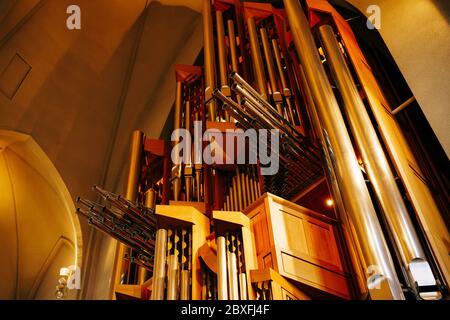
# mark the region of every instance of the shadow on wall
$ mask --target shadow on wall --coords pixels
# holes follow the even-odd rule
[[[74,212],[75,208],[68,190],[56,169],[47,156],[30,136],[16,132],[0,130],[0,253],[2,257],[2,266],[0,270],[0,299],[55,299],[55,288],[58,282],[60,269],[74,265],[81,265],[81,233],[78,220]],[[77,295],[77,291],[70,290],[67,299],[74,299]]]
[[[450,22],[450,1],[446,0],[432,0],[432,2],[445,18],[446,18],[447,22]]]

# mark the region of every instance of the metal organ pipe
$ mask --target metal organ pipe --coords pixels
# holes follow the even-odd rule
[[[230,96],[230,90],[228,84],[228,66],[226,49],[225,42],[224,24],[223,19],[223,13],[217,9],[216,14],[216,18],[217,40],[218,48],[219,66],[220,74],[221,90],[225,95]]]
[[[131,201],[135,201],[137,197],[139,181],[138,182],[139,176],[140,164],[142,153],[144,135],[140,130],[135,130],[132,135],[131,150],[130,155],[128,177],[126,187],[126,193],[125,197]]]
[[[227,259],[226,240],[224,236],[216,237],[217,252],[218,264],[217,268],[217,272],[218,300],[228,300],[227,279]]]
[[[346,212],[344,204],[341,195],[332,163],[332,158],[327,147],[323,143],[326,141],[322,131],[320,121],[316,111],[313,99],[307,82],[304,74],[303,67],[299,64],[299,79],[304,92],[305,98],[310,114],[313,127],[315,129],[322,151],[325,164],[325,171],[329,185],[330,185],[332,196],[338,212],[339,217],[343,223],[344,229],[344,236],[349,250],[351,263],[356,275],[356,281],[358,293],[362,295],[367,292],[366,284],[364,280],[365,269],[367,266],[362,267],[357,251],[357,245],[355,242],[355,236],[352,232],[352,228]]]
[[[384,152],[357,88],[353,81],[352,76],[341,52],[332,27],[327,24],[319,28],[320,36],[327,60],[344,102],[343,108],[348,119],[349,124],[361,154],[366,170],[390,227],[394,235],[394,239],[399,250],[404,265],[408,270],[411,263],[422,263],[422,275],[434,279],[431,269],[426,261],[425,255],[395,180]]]
[[[156,233],[155,255],[154,264],[153,281],[153,285],[151,299],[154,300],[164,300],[164,286],[166,274],[166,258],[167,236],[167,229],[159,229]]]
[[[323,67],[306,18],[298,0],[284,0],[284,4],[291,30],[293,40],[302,64],[305,70],[305,74],[313,96],[325,140],[323,144],[329,149],[338,182],[346,210],[351,217],[367,265],[372,266],[371,270],[374,274],[369,279],[369,290],[374,289],[375,285],[382,284],[387,284],[389,288],[389,294],[394,299],[404,299],[402,289],[396,274],[392,259],[362,174],[349,136],[337,102]]]
[[[209,113],[209,121],[215,121],[216,111],[216,103],[214,99],[209,99],[212,97],[212,93],[216,86],[215,73],[215,53],[214,46],[213,27],[211,13],[211,0],[203,0],[203,21],[204,43],[204,52],[205,80],[205,101],[209,101],[207,105]]]
[[[259,92],[263,97],[266,101],[268,96],[267,91],[267,83],[266,78],[264,72],[264,67],[257,33],[255,19],[251,17],[247,19],[247,24],[248,28],[249,38],[251,53],[253,60],[254,71],[258,87]]]

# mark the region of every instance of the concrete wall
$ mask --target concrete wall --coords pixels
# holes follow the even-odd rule
[[[448,156],[450,155],[450,138],[449,134],[450,124],[450,92],[449,88],[450,80],[450,25],[450,1],[444,0],[346,0],[365,14],[369,5],[378,5],[381,10],[381,30],[379,31],[416,98],[424,113]]]

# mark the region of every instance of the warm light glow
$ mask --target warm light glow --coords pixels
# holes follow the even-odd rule
[[[60,271],[60,276],[68,276],[70,274],[70,270],[67,268],[61,268]]]
[[[328,207],[332,207],[334,204],[334,200],[330,198],[327,198],[325,202],[325,203]]]

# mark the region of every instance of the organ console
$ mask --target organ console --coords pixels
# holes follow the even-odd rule
[[[94,227],[120,241],[115,270],[115,299],[125,295],[141,299],[166,300],[204,300],[417,299],[439,299],[448,292],[450,263],[448,252],[449,234],[427,187],[412,181],[402,159],[408,147],[397,127],[378,113],[382,92],[369,69],[358,61],[364,58],[347,23],[326,0],[306,0],[304,8],[299,0],[284,0],[281,8],[264,3],[227,0],[203,0],[204,47],[202,64],[194,66],[178,65],[175,74],[176,89],[173,128],[202,139],[182,141],[178,136],[161,140],[148,138],[138,130],[132,136],[127,183],[123,197],[94,186],[103,203],[80,199],[78,211]],[[205,151],[207,131],[214,132],[209,151],[226,159],[209,163],[201,161]],[[261,153],[263,149],[280,163],[275,173],[266,175],[269,164]],[[189,154],[174,153],[172,147],[182,142],[189,144]],[[327,212],[321,204],[331,194],[335,209]],[[232,131],[232,145],[220,144],[218,137],[229,140]],[[252,128],[257,136],[253,142],[248,133]],[[273,130],[280,135],[267,134],[265,130]],[[408,160],[414,163],[414,157],[408,152]]]

